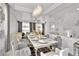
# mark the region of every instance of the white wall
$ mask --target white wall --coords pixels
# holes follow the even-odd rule
[[[62,8],[63,10],[62,12],[62,10],[57,13],[56,13],[50,17],[55,19],[51,19],[51,23],[52,25],[54,21],[55,25],[59,28],[59,31],[60,33],[66,29],[73,31],[74,31],[78,34],[76,35],[79,35],[78,33],[79,33],[78,29],[79,31],[79,27],[75,25],[77,21],[78,19],[79,21],[79,12],[75,11],[72,11],[70,8],[68,12],[68,9],[67,11]]]
[[[47,20],[45,24],[45,34],[49,34],[50,30],[50,23],[49,19],[44,19]]]
[[[5,48],[6,43],[5,45],[5,43],[7,39],[7,19],[5,19],[7,16],[7,12],[5,4],[0,3],[0,7],[2,7],[3,12],[5,16],[4,15],[4,20],[1,25],[1,22],[0,25],[0,56],[3,55],[4,55],[6,49]],[[0,14],[0,16],[1,16],[1,15]]]
[[[10,33],[17,32],[18,30],[18,25],[16,15],[17,17],[16,12],[16,11],[10,8]]]
[[[54,19],[56,19],[55,22],[56,24],[59,24],[57,25],[59,28],[60,33],[62,33],[65,32],[65,29],[71,30],[72,32],[75,33],[75,35],[74,38],[67,38],[67,37],[64,37],[62,41],[64,43],[62,45],[63,45],[63,47],[65,47],[65,48],[69,48],[70,51],[68,51],[73,54],[73,44],[77,41],[79,40],[79,26],[77,26],[75,25],[77,21],[79,20],[79,12],[68,12],[67,14],[66,12],[63,12],[63,14],[59,14],[59,13],[58,14],[51,17],[54,17]],[[62,13],[61,11],[60,13]],[[57,20],[58,19],[58,20]],[[52,20],[53,21],[53,20]],[[59,20],[60,20],[60,21]],[[58,21],[59,21],[59,22]],[[53,24],[53,23],[52,24]]]

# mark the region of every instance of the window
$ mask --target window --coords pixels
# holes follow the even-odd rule
[[[31,32],[34,30],[38,32],[41,32],[44,36],[45,27],[44,29],[44,24],[35,23],[31,22],[22,22],[18,21],[18,32],[24,32],[22,33]]]
[[[22,22],[22,32],[27,33],[25,32],[30,32],[30,24],[26,22]]]
[[[42,33],[42,24],[36,24],[36,30],[37,32],[41,31]]]

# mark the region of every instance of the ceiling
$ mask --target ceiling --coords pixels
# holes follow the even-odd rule
[[[65,13],[74,12],[79,12],[79,10],[76,9],[79,8],[79,3],[64,3],[61,5],[57,7],[59,8],[55,8],[53,11],[55,12],[51,12],[50,10],[50,14],[53,15],[57,14],[55,15],[60,14],[64,13],[65,15]]]
[[[41,16],[43,15],[46,16],[47,15],[55,18],[55,21],[57,18],[57,20],[61,18],[61,16],[62,18],[64,14],[72,12],[79,12],[79,10],[76,9],[79,8],[79,3],[9,3],[10,7],[14,9],[15,10],[19,11],[23,13],[23,12],[31,15],[33,10],[33,7],[34,9],[37,5],[41,5],[43,9],[43,13],[42,11]]]
[[[24,11],[24,12],[32,14],[33,9],[38,5],[41,5],[43,9],[43,11],[42,15],[46,15],[47,14],[52,10],[56,8],[60,5],[62,4],[60,3],[10,3],[10,5],[9,3],[10,7],[16,10],[20,11]]]
[[[46,9],[52,5],[52,3],[44,3],[46,4],[38,3],[19,3],[15,5],[20,6],[26,8],[32,9],[38,5],[42,5],[43,9]]]

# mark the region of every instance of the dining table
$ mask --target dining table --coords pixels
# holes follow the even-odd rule
[[[37,57],[37,50],[41,48],[52,46],[54,45],[52,44],[55,44],[59,41],[56,41],[50,38],[43,37],[39,38],[37,37],[33,37],[29,35],[28,34],[28,38],[29,40],[33,46],[35,50],[35,54]]]

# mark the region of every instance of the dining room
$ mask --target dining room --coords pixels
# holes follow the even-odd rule
[[[79,30],[78,32],[79,28],[79,3],[0,3],[0,16],[1,14],[0,19],[0,41],[1,39],[0,48],[1,46],[0,51],[0,55],[9,56],[79,56]]]

